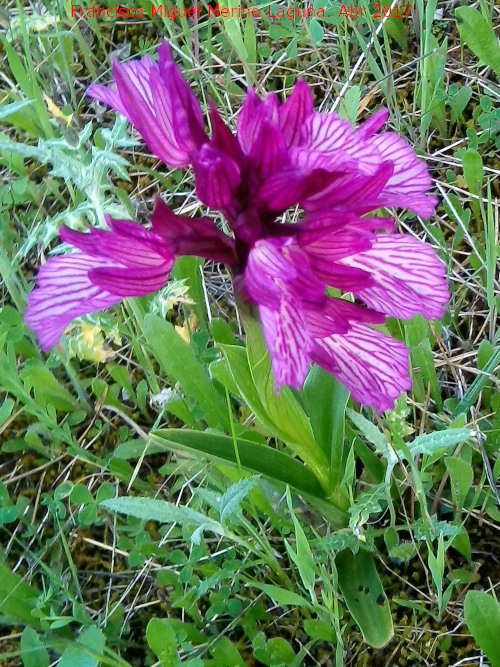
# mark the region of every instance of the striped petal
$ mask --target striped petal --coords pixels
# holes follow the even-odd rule
[[[86,94],[109,106],[125,116],[137,130],[153,154],[171,167],[183,167],[190,164],[192,155],[207,140],[203,128],[203,118],[197,101],[181,74],[172,58],[168,44],[164,42],[159,48],[157,62],[145,57],[122,64],[112,61],[113,78],[115,86],[107,89],[103,86],[92,84]]]
[[[310,361],[309,354],[310,342],[304,315],[301,309],[296,306],[295,300],[290,293],[283,292],[280,299],[279,308],[275,310],[263,306],[259,306],[259,311],[264,339],[269,350],[274,379],[276,393],[278,393],[281,385],[291,386],[298,390],[301,386],[307,373],[308,365]]]
[[[105,309],[119,302],[121,297],[111,293],[92,283],[89,277],[89,270],[103,265],[103,260],[81,253],[76,253],[64,256],[52,258],[38,270],[37,286],[27,297],[28,304],[24,316],[24,320],[28,326],[36,335],[42,350],[47,350],[57,343],[66,326],[75,318]]]
[[[381,234],[376,236],[371,249],[343,259],[340,263],[355,269],[366,271],[373,280],[372,285],[366,288],[353,290],[360,299],[370,307],[385,313],[390,316],[407,319],[418,313],[427,318],[440,318],[444,313],[449,296],[445,279],[445,268],[432,247],[408,235]]]
[[[380,206],[390,206],[408,208],[421,217],[428,218],[433,215],[437,200],[434,196],[424,194],[431,188],[432,182],[426,164],[417,157],[414,150],[405,140],[394,133],[390,132],[375,136],[369,143],[376,148],[383,161],[391,161],[394,167],[393,173],[387,182],[379,197]]]
[[[287,99],[279,108],[278,112],[279,116],[279,125],[287,147],[299,142],[302,133],[302,129],[306,120],[313,112],[313,100],[309,88],[305,82],[297,79],[292,93]]]
[[[62,239],[84,251],[49,259],[38,271],[35,289],[27,296],[28,304],[24,318],[29,327],[35,332],[43,349],[47,349],[56,343],[65,328],[74,318],[102,310],[117,303],[125,297],[146,295],[158,290],[166,281],[174,259],[166,243],[161,237],[127,221],[107,219],[112,231],[93,230],[88,235],[64,228],[60,233]]]
[[[328,337],[315,339],[311,353],[311,359],[331,374],[350,391],[353,399],[363,405],[372,407],[379,413],[391,408],[400,394],[410,389],[411,381],[408,375],[408,349],[399,341],[391,338],[379,331],[360,323],[354,323],[346,334],[334,334]]]
[[[238,165],[232,158],[218,150],[209,144],[205,144],[198,153],[194,161],[194,172],[198,199],[211,208],[218,210],[222,209],[235,195],[235,191],[240,182],[240,169]]]

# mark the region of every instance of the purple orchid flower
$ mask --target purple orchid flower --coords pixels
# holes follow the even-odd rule
[[[114,89],[92,84],[87,94],[121,113],[136,127],[151,151],[171,168],[192,165],[198,199],[209,207],[222,212],[234,237],[225,236],[208,217],[195,220],[176,215],[157,197],[150,232],[133,223],[108,219],[111,232],[94,230],[84,235],[64,229],[60,236],[81,252],[51,259],[40,269],[36,289],[30,294],[25,318],[45,350],[54,344],[72,318],[110,306],[126,296],[138,296],[154,292],[163,285],[175,258],[188,253],[228,265],[236,292],[245,301],[257,305],[278,392],[282,384],[300,389],[310,363],[317,363],[347,387],[355,400],[380,412],[391,407],[401,392],[410,389],[407,347],[373,327],[383,324],[386,316],[408,319],[418,313],[428,318],[441,318],[448,298],[443,265],[431,247],[407,235],[395,234],[391,219],[362,216],[382,207],[403,206],[424,217],[432,215],[437,199],[426,193],[432,184],[426,167],[402,138],[391,132],[378,133],[388,114],[382,109],[356,129],[333,113],[315,113],[308,85],[298,80],[290,97],[281,105],[273,93],[260,100],[250,88],[239,114],[236,135],[232,134],[211,103],[209,112],[211,133],[207,136],[199,104],[173,61],[166,42],[159,47],[157,63],[147,58],[119,65],[113,62]],[[280,222],[286,209],[298,205],[306,214],[295,224]],[[357,303],[329,295],[328,287],[352,295]]]

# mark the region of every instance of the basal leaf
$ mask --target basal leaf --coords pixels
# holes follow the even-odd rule
[[[392,619],[388,601],[377,573],[372,555],[362,549],[355,555],[349,550],[344,550],[338,554],[335,561],[338,574],[339,586],[350,613],[360,629],[366,642],[375,648],[381,648],[387,644],[394,635]]]
[[[500,667],[500,643],[498,639],[500,635],[500,610],[498,602],[494,597],[484,592],[469,590],[465,598],[464,605],[464,618],[471,633],[481,649],[485,654],[491,666],[492,667]]]
[[[457,20],[460,37],[477,57],[494,70],[498,78],[500,78],[500,46],[495,35],[493,28],[483,15],[477,10],[466,6],[457,8],[455,12]]]

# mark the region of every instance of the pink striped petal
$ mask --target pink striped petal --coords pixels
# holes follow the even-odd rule
[[[115,87],[107,87],[100,84],[91,84],[86,93],[87,96],[92,98],[104,105],[109,107],[126,118],[130,122],[131,120],[128,115],[126,108],[122,103],[118,92]]]
[[[113,78],[116,88],[107,89],[100,85],[93,84],[87,92],[88,95],[111,107],[126,117],[137,130],[153,154],[171,167],[183,167],[191,162],[191,155],[207,140],[203,128],[203,118],[197,101],[181,74],[172,58],[168,44],[164,42],[158,50],[158,61],[154,62],[148,56],[122,64],[112,61]]]
[[[388,115],[388,109],[382,108],[371,115],[368,119],[361,123],[359,127],[356,130],[356,136],[360,139],[368,139],[376,133],[386,122]]]
[[[257,96],[253,89],[248,88],[245,100],[238,115],[236,136],[244,154],[249,154],[254,144],[258,138],[264,123],[278,125],[278,109],[275,96],[269,95],[262,102]]]
[[[328,337],[314,339],[314,346],[311,353],[311,359],[331,374],[350,391],[353,399],[363,405],[372,407],[380,413],[393,407],[394,402],[401,393],[410,389],[411,381],[408,375],[408,349],[399,341],[391,338],[379,331],[372,329],[364,324],[354,323],[346,334],[334,334]]]
[[[408,235],[381,234],[376,236],[371,249],[341,260],[342,264],[365,271],[373,278],[373,285],[360,290],[353,290],[362,301],[372,308],[397,318],[408,319],[418,313],[427,318],[440,318],[444,313],[449,297],[445,279],[445,268],[432,247]]]
[[[341,119],[334,113],[314,113],[307,118],[304,124],[301,143],[299,147],[311,151],[311,155],[321,154],[331,161],[330,170],[337,170],[341,165],[343,159],[346,163],[346,170],[354,165],[363,174],[371,175],[375,173],[378,167],[383,161],[377,148],[362,140],[347,120]],[[303,161],[307,159],[305,153],[300,153],[300,166],[306,166]],[[326,167],[318,164],[317,166]]]
[[[77,317],[105,309],[119,302],[121,297],[107,291],[92,283],[88,271],[106,262],[101,258],[96,258],[80,252],[60,257],[52,258],[39,269],[36,288],[27,297],[28,306],[25,311],[24,320],[30,329],[36,334],[41,348],[45,351],[56,344],[67,325]]]
[[[314,339],[322,339],[335,334],[345,334],[352,328],[352,324],[356,322],[360,323],[383,324],[385,320],[385,316],[381,313],[370,310],[346,300],[342,299],[325,296],[322,302],[304,305],[307,325],[310,336]]]
[[[376,148],[384,161],[389,160],[394,164],[394,172],[387,182],[379,197],[380,205],[385,206],[403,207],[408,208],[418,215],[428,218],[432,216],[437,202],[436,197],[424,194],[430,189],[432,182],[426,164],[417,158],[414,150],[405,140],[394,133],[390,132],[375,136],[369,143]]]
[[[310,214],[330,208],[346,212],[354,212],[361,215],[377,209],[382,205],[379,200],[379,196],[388,180],[393,173],[393,163],[385,162],[378,166],[376,173],[370,176],[359,172],[340,174],[325,189],[301,202],[305,211]]]
[[[221,152],[209,144],[205,144],[198,153],[194,161],[194,172],[198,199],[211,208],[221,210],[236,195],[235,191],[240,182],[240,169],[238,165],[232,158]]]
[[[76,317],[101,310],[120,301],[123,297],[140,296],[152,293],[163,286],[175,259],[163,238],[128,221],[107,219],[112,231],[92,230],[88,235],[64,228],[59,233],[63,240],[74,245],[84,251],[52,258],[38,272],[35,289],[28,295],[28,306],[25,313],[25,321],[36,334],[43,349],[47,349],[56,343],[67,324]]]
[[[299,390],[306,376],[309,362],[309,353],[310,342],[303,313],[296,305],[295,300],[291,295],[284,292],[281,297],[278,309],[274,310],[263,306],[259,306],[259,311],[264,339],[269,351],[274,378],[275,390],[277,394],[281,385],[291,386]]]
[[[262,126],[255,140],[249,153],[249,159],[254,170],[263,181],[267,179],[287,166],[288,159],[288,155],[283,138],[278,128],[269,122],[265,122]]]
[[[93,284],[118,296],[121,298],[145,296],[157,291],[163,287],[173,264],[173,260],[167,261],[166,260],[153,266],[149,266],[146,268],[114,267],[104,268],[98,267],[89,271],[89,279]]]
[[[313,112],[313,100],[309,88],[306,83],[299,79],[295,83],[293,91],[284,103],[280,106],[278,111],[279,117],[279,125],[287,147],[289,147],[300,140],[303,126],[306,120]]]

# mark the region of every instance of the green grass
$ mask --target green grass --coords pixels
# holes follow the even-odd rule
[[[330,20],[274,20],[206,19],[206,2],[198,23],[150,16],[150,3],[123,1],[122,6],[144,7],[144,19],[116,21],[72,16],[70,2],[9,0],[0,7],[0,445],[0,664],[9,666],[186,665],[190,667],[248,665],[479,665],[482,650],[493,667],[500,664],[491,636],[499,631],[494,596],[499,583],[500,357],[499,305],[500,84],[495,47],[500,13],[494,2],[479,1],[473,14],[455,11],[462,3],[416,2],[407,19],[338,19],[339,2],[315,2],[331,12]],[[397,218],[398,229],[432,243],[447,266],[451,295],[449,310],[442,322],[388,322],[389,330],[411,348],[413,388],[384,418],[353,406],[344,390],[315,370],[299,400],[292,391],[273,396],[260,336],[243,311],[237,316],[228,278],[221,269],[189,258],[177,263],[170,285],[154,298],[136,299],[74,323],[62,346],[43,356],[21,318],[36,269],[55,249],[61,223],[80,230],[104,224],[103,213],[147,220],[154,193],[166,193],[182,214],[200,213],[189,173],[169,170],[152,157],[127,124],[83,97],[92,79],[109,80],[111,54],[126,58],[149,52],[166,36],[200,100],[213,99],[232,128],[247,85],[286,96],[298,74],[312,87],[317,107],[356,121],[385,104],[390,110],[389,126],[409,139],[429,165],[441,202],[432,220],[419,220],[405,212]],[[473,586],[489,594],[467,596]]]

